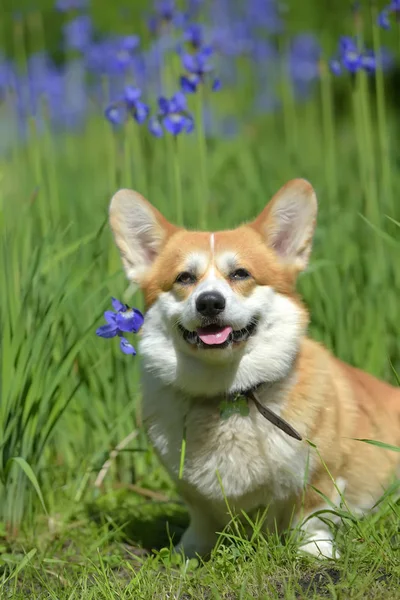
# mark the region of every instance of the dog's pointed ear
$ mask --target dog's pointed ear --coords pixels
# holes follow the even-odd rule
[[[170,223],[146,200],[137,192],[126,189],[121,189],[112,198],[109,210],[109,219],[116,243],[120,251],[123,263],[128,279],[133,282],[140,284],[166,241],[178,228]]]
[[[312,246],[312,240],[315,227],[317,212],[317,199],[313,188],[308,181],[301,179],[295,179],[290,181],[277,192],[262,212],[250,225],[262,235],[269,247],[273,249],[281,260],[299,270],[304,270],[307,266]]]

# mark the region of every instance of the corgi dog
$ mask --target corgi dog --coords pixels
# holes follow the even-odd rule
[[[176,549],[190,556],[207,556],[233,516],[254,515],[260,510],[265,510],[264,529],[282,532],[293,526],[300,534],[300,549],[318,557],[337,557],[332,530],[314,512],[330,508],[324,499],[360,515],[371,509],[394,477],[399,476],[399,454],[358,440],[366,438],[400,446],[400,390],[338,360],[320,344],[307,337],[309,315],[296,290],[296,278],[308,265],[317,213],[317,200],[312,186],[306,180],[294,179],[281,188],[256,219],[233,230],[212,232],[189,231],[171,224],[147,201],[135,191],[119,190],[110,203],[110,223],[128,279],[140,285],[144,295],[146,309],[140,342],[144,423],[152,445],[177,487],[189,510],[190,523]],[[183,436],[187,444],[181,469]]]

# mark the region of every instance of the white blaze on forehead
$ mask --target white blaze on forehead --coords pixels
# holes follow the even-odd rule
[[[218,255],[216,262],[218,268],[225,276],[235,270],[238,266],[238,257],[236,253],[232,251],[227,251]]]
[[[205,279],[197,286],[197,294],[203,293],[205,291],[219,291],[226,299],[233,294],[228,283],[217,273],[217,269],[224,274],[226,274],[233,270],[231,266],[235,258],[235,254],[232,252],[225,252],[216,256],[215,249],[215,235],[213,232],[210,236],[210,254],[211,262],[209,262],[208,270]],[[222,257],[222,263],[225,270],[221,269],[221,255]]]
[[[209,262],[209,258],[207,252],[191,252],[187,257],[185,263],[185,269],[195,273],[199,276],[203,275],[206,271],[208,267]]]
[[[215,276],[215,234],[211,232],[210,237],[210,245],[211,259],[211,263],[209,271],[209,278],[214,280]]]
[[[210,236],[210,244],[211,256],[212,260],[214,260],[215,250],[215,235],[213,232]]]

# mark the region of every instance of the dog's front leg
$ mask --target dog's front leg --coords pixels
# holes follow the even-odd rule
[[[221,530],[212,516],[205,511],[206,506],[196,505],[188,505],[188,509],[190,517],[190,523],[183,535],[179,543],[175,546],[174,551],[180,553],[183,551],[186,557],[190,558],[198,555],[202,557],[208,556],[215,545],[218,536],[217,532]]]
[[[301,551],[319,558],[340,558],[340,553],[336,548],[332,533],[328,525],[316,516],[312,515],[319,510],[330,510],[332,506],[325,503],[319,503],[319,498],[314,491],[305,496],[306,508],[306,514],[301,525],[301,534],[305,535],[300,547]],[[342,477],[338,477],[334,485],[329,481],[324,486],[323,482],[316,484],[317,489],[324,489],[325,495],[331,499],[331,504],[341,507],[346,486],[346,482]],[[341,520],[331,512],[329,516],[332,522],[338,523]]]

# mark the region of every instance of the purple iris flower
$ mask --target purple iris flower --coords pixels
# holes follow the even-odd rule
[[[128,106],[134,106],[136,102],[141,98],[142,92],[140,89],[130,85],[127,85],[124,90],[124,98]]]
[[[342,74],[342,65],[339,59],[331,59],[329,62],[329,66],[332,73],[336,76],[338,76]]]
[[[105,109],[104,113],[107,120],[113,125],[119,126],[123,124],[126,120],[126,106],[111,104]]]
[[[381,47],[379,54],[375,54],[373,50],[359,48],[356,39],[346,36],[342,36],[339,41],[339,48],[338,55],[329,62],[331,71],[335,75],[340,75],[343,69],[353,74],[362,69],[369,73],[374,73],[379,64],[384,71],[393,65],[393,56],[385,49]]]
[[[88,8],[89,4],[89,0],[56,0],[55,7],[57,11],[64,13],[75,10],[84,10]]]
[[[193,119],[187,114],[187,101],[185,96],[182,92],[178,92],[169,100],[162,96],[159,100],[159,106],[160,112],[163,118],[163,125],[168,132],[175,136],[179,135],[183,131],[190,133],[193,128]]]
[[[175,0],[156,0],[154,7],[155,14],[152,15],[148,21],[149,30],[154,34],[159,33],[164,24],[172,24],[179,27],[183,25],[185,20],[185,16],[182,12],[177,10]]]
[[[203,45],[204,39],[204,33],[203,28],[199,23],[194,23],[188,25],[184,31],[183,36],[185,41],[189,44],[195,49],[199,49]]]
[[[201,7],[204,2],[204,0],[187,0],[187,9],[186,14],[187,18],[192,18],[197,16],[199,11]]]
[[[46,113],[52,128],[67,128],[79,126],[85,117],[87,108],[87,91],[84,67],[82,60],[70,60],[61,68],[56,66],[43,51],[29,56],[27,63],[27,73],[20,77],[12,84],[16,95],[15,102],[16,112],[23,128],[26,120],[30,117],[34,117],[38,130],[44,124],[42,106],[44,101],[46,108]]]
[[[16,75],[13,64],[10,61],[6,60],[4,56],[0,54],[0,101],[3,95],[9,87],[13,87],[13,85]]]
[[[46,82],[45,91],[47,98],[47,103],[50,117],[54,126],[70,128],[81,125],[86,115],[88,99],[86,76],[83,61],[78,59],[68,61],[61,70],[53,67],[50,71]]]
[[[138,124],[143,124],[146,120],[149,114],[150,110],[148,105],[140,100],[142,93],[140,89],[130,85],[125,86],[123,96],[118,100],[111,103],[105,110],[105,115],[108,121],[114,125],[121,125],[125,122],[129,115],[133,117]]]
[[[66,24],[63,28],[63,32],[67,49],[74,49],[82,52],[88,47],[91,41],[93,27],[91,18],[87,15],[80,15]]]
[[[134,51],[139,47],[140,43],[140,38],[136,35],[128,35],[126,36],[122,36],[119,40],[119,45],[121,50],[124,50],[128,52],[132,52]]]
[[[247,0],[247,13],[250,24],[257,29],[261,28],[272,34],[282,33],[283,29],[283,21],[280,15],[280,3],[275,0]]]
[[[182,64],[187,74],[181,76],[180,81],[182,91],[186,93],[194,93],[197,91],[198,85],[204,81],[206,76],[213,70],[213,66],[208,61],[213,52],[212,47],[204,47],[195,54],[190,54],[186,53],[181,56]],[[212,87],[213,91],[217,91],[221,86],[220,81],[217,79],[213,82]]]
[[[143,124],[146,120],[149,114],[150,110],[149,106],[146,104],[138,100],[135,104],[133,108],[131,109],[131,113],[133,117],[138,124]]]
[[[136,350],[132,344],[125,338],[121,336],[120,343],[120,348],[123,353],[129,355],[129,354],[134,355],[136,355]]]
[[[400,17],[400,0],[392,0],[392,2],[383,9],[379,14],[377,20],[377,24],[382,28],[387,30],[391,28],[390,22],[390,18],[391,14],[395,14],[398,20]]]
[[[369,73],[373,73],[376,71],[377,65],[377,59],[374,52],[371,50],[364,53],[361,58],[361,68],[365,70],[365,71]]]
[[[122,36],[114,40],[115,48],[113,62],[117,70],[122,71],[126,70],[132,63],[134,53],[137,49],[139,47],[140,41],[139,37],[134,35],[130,36]]]
[[[351,73],[355,73],[362,68],[362,53],[357,44],[357,40],[348,36],[341,36],[339,40],[337,56],[330,61],[331,72],[336,75],[341,74],[341,69],[343,68]]]
[[[149,121],[148,127],[150,132],[153,136],[158,138],[163,137],[164,133],[162,126],[158,117],[153,116]]]
[[[160,97],[158,102],[161,114],[166,117],[169,114],[176,113],[185,112],[187,108],[187,100],[185,95],[181,92],[176,92],[169,100],[164,97]]]
[[[158,0],[155,4],[155,9],[157,13],[163,20],[167,21],[171,21],[175,14],[176,9],[175,4],[175,0]]]
[[[386,8],[379,13],[377,20],[377,24],[382,28],[388,30],[390,29],[390,14],[389,10]]]
[[[339,41],[339,46],[341,54],[341,60],[343,65],[345,69],[351,73],[355,73],[361,68],[362,64],[362,54],[359,48],[358,48],[356,40],[352,38],[346,36],[342,36]]]
[[[183,132],[190,133],[194,130],[194,121],[192,116],[187,110],[187,99],[184,93],[179,91],[169,99],[162,96],[158,99],[159,112],[158,116],[152,118],[149,122],[149,130],[152,135],[160,138],[163,134],[162,125],[168,133],[176,136]]]
[[[310,85],[318,78],[320,73],[319,66],[321,55],[321,47],[315,36],[310,34],[299,34],[293,38],[291,45],[289,56],[289,69],[290,75],[296,94],[301,97],[307,96],[310,89]]]
[[[126,73],[133,63],[136,51],[140,43],[140,38],[137,36],[118,36],[112,38],[106,39],[90,44],[85,51],[85,59],[89,70],[100,74],[104,74],[112,76]]]
[[[226,20],[224,25],[218,25],[211,29],[209,35],[211,46],[217,53],[228,56],[236,56],[249,54],[253,48],[256,41],[256,39],[247,23],[242,20],[239,20],[226,24]]]
[[[124,88],[124,99],[126,103],[128,111],[132,114],[133,118],[140,124],[141,124],[146,120],[149,113],[149,106],[140,100],[142,93],[141,89],[129,85]]]
[[[126,354],[131,354],[135,355],[136,351],[133,345],[124,337],[123,333],[137,333],[143,325],[144,318],[141,312],[135,308],[131,308],[112,297],[112,306],[115,312],[111,311],[105,311],[104,316],[107,323],[96,330],[96,335],[107,339],[109,338],[120,337],[120,349]]]
[[[369,73],[374,73],[379,66],[383,71],[386,71],[393,67],[395,63],[394,57],[391,51],[386,48],[381,47],[377,53],[371,50],[367,50],[362,57],[362,68]]]

